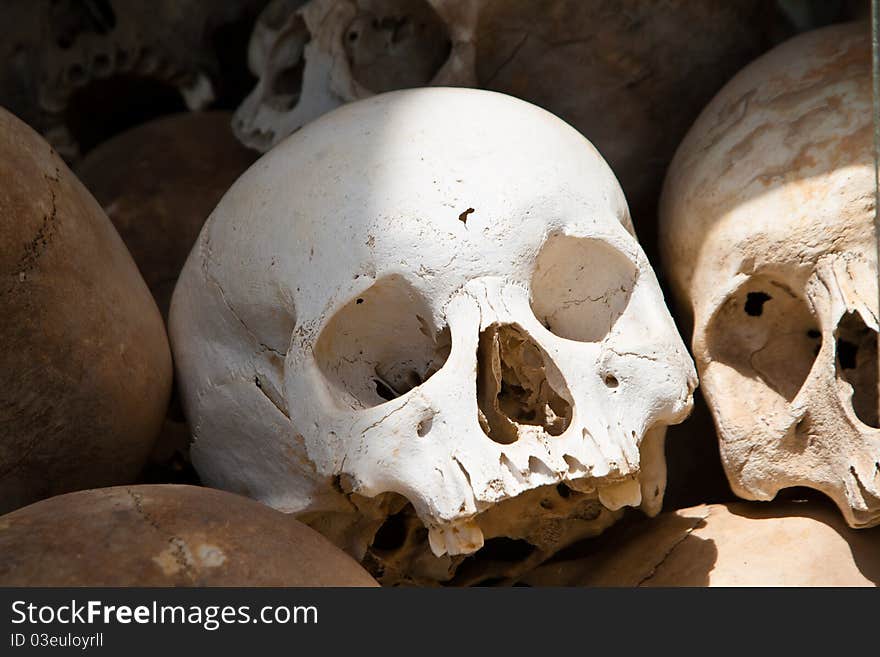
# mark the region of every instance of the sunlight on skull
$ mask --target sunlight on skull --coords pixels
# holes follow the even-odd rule
[[[536,261],[532,287],[532,309],[548,330],[561,337],[576,341],[593,342],[601,340],[609,333],[618,317],[624,312],[639,271],[630,261],[601,241],[554,235],[543,247]]]
[[[354,407],[368,408],[402,396],[426,381],[444,364],[449,353],[450,343],[448,326],[438,330],[429,325],[425,317],[432,317],[426,300],[400,276],[391,276],[376,283],[337,312],[320,335],[315,348],[316,360],[323,373],[334,385],[336,395]]]
[[[805,300],[789,287],[767,275],[753,276],[720,307],[707,330],[709,341],[707,348],[712,360],[727,365],[739,375],[731,378],[729,390],[741,389],[753,385],[767,386],[787,403],[794,399],[807,377],[820,348],[822,335],[817,321],[810,312]],[[743,381],[741,377],[752,381]]]
[[[770,500],[783,488],[806,486],[817,489],[833,499],[852,528],[880,524],[880,433],[878,429],[877,284],[876,239],[873,229],[875,183],[871,133],[871,33],[865,23],[849,23],[801,34],[764,55],[734,77],[706,108],[678,150],[668,174],[661,203],[661,245],[672,288],[694,317],[693,349],[705,395],[717,425],[723,464],[734,493],[747,499]]]
[[[267,154],[236,182],[208,220],[175,289],[170,328],[186,412],[194,430],[193,461],[205,483],[246,494],[299,517],[364,563],[384,583],[474,583],[509,580],[580,538],[596,536],[621,516],[626,505],[657,514],[665,487],[665,426],[682,421],[690,411],[696,376],[646,258],[635,239],[622,190],[602,157],[578,132],[540,108],[501,94],[468,89],[430,88],[386,93],[337,109],[302,129]]]

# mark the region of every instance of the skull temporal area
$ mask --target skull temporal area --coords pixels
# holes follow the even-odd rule
[[[693,349],[705,393],[717,424],[723,463],[734,492],[747,499],[770,500],[784,487],[809,486],[831,496],[853,528],[880,523],[880,433],[878,426],[877,289],[876,247],[872,227],[875,188],[871,147],[870,29],[862,23],[825,28],[792,39],[743,69],[709,104],[680,147],[667,177],[661,204],[662,251],[676,295],[693,310]]]
[[[394,567],[410,581],[448,580],[462,560],[490,539],[526,541],[542,559],[575,539],[598,533],[628,504],[656,514],[665,485],[664,428],[688,415],[696,381],[693,366],[665,306],[656,278],[635,238],[621,188],[599,153],[577,131],[544,110],[498,93],[464,89],[434,88],[390,92],[340,108],[302,129],[262,158],[233,186],[210,217],[179,279],[169,321],[186,410],[194,431],[193,460],[206,483],[254,497],[306,520],[359,558],[370,552],[387,570],[403,550],[409,560]],[[411,510],[395,550],[379,546],[379,526]]]

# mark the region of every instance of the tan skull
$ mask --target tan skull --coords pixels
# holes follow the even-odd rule
[[[693,351],[720,436],[722,458],[734,491],[743,498],[768,500],[785,487],[808,486],[824,492],[835,501],[852,527],[864,527],[880,523],[880,433],[878,426],[877,291],[876,245],[872,229],[875,187],[872,153],[869,31],[865,24],[846,24],[804,34],[775,49],[739,73],[706,108],[679,149],[666,182],[661,209],[661,231],[666,267],[678,296],[694,313]]]

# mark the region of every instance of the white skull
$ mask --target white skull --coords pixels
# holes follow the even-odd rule
[[[652,514],[659,510],[665,485],[663,445],[666,425],[681,421],[690,410],[695,374],[649,264],[636,241],[621,188],[599,153],[577,131],[543,110],[499,93],[432,87],[388,93],[345,106],[317,120],[272,150],[239,179],[209,218],[179,280],[172,305],[170,327],[186,410],[194,432],[193,461],[206,483],[249,495],[303,518],[359,558],[370,558],[414,581],[448,580],[462,560],[492,538],[521,540],[536,548],[539,561],[575,539],[599,533],[629,504]],[[392,550],[376,545],[379,526],[394,515],[407,530]]]
[[[693,350],[720,436],[722,460],[735,493],[747,499],[769,500],[785,487],[810,486],[833,498],[853,528],[880,523],[880,435],[878,428],[877,287],[876,244],[872,229],[875,187],[872,152],[870,40],[867,24],[845,24],[802,35],[771,51],[738,74],[705,110],[681,146],[666,181],[661,208],[664,257],[677,295],[693,310]]]

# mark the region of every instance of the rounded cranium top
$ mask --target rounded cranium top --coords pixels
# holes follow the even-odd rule
[[[445,556],[444,574],[425,576],[445,580],[461,556],[478,551],[485,536],[524,539],[544,554],[607,525],[624,504],[658,512],[665,482],[664,427],[686,417],[695,383],[693,367],[664,304],[655,276],[633,234],[623,193],[602,157],[578,132],[542,109],[494,92],[435,88],[393,92],[345,106],[309,125],[268,153],[237,181],[208,220],[180,278],[172,305],[170,327],[186,410],[194,431],[193,460],[206,483],[251,495],[275,507],[295,513],[361,558],[384,520],[408,502],[426,528],[432,556],[401,568],[426,573],[425,560]]]
[[[544,108],[562,118],[590,139],[614,170],[636,215],[654,216],[663,174],[687,128],[715,92],[740,68],[767,48],[770,25],[779,26],[773,3],[762,0],[676,0],[663,3],[640,0],[338,0],[271,0],[259,16],[250,39],[248,63],[258,82],[236,112],[233,124],[237,137],[248,146],[264,152],[313,119],[343,104],[392,90],[428,86],[477,87],[509,94]],[[644,226],[652,237],[653,221]]]
[[[664,257],[675,291],[694,311],[693,347],[704,388],[718,427],[724,464],[735,493],[750,499],[771,499],[782,487],[811,486],[833,498],[852,527],[880,522],[880,434],[877,430],[877,276],[875,242],[872,227],[875,188],[872,153],[869,29],[864,24],[847,24],[804,34],[771,51],[738,74],[704,111],[681,146],[666,181],[661,210]]]

